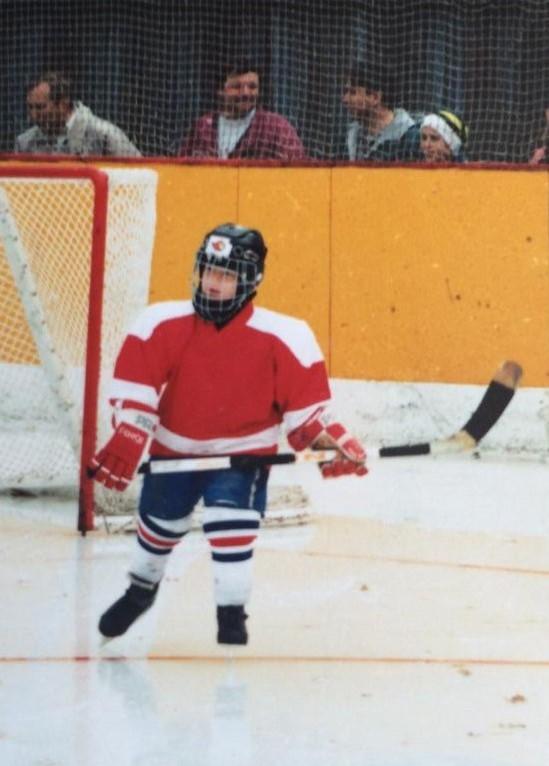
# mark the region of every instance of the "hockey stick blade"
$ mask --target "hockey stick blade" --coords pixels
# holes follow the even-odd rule
[[[466,452],[475,448],[478,444],[497,422],[509,404],[520,382],[523,372],[522,367],[515,361],[505,361],[500,366],[491,380],[479,404],[466,423],[458,432],[446,439],[380,448],[378,452],[378,457],[404,457],[408,456],[452,454]]]
[[[265,455],[243,454],[228,456],[194,456],[182,458],[152,458],[140,466],[138,473],[143,474],[174,473],[215,470],[234,468],[248,469],[266,466],[300,463],[321,463],[329,461],[339,452],[333,448],[323,450],[308,450],[298,453],[281,453]]]

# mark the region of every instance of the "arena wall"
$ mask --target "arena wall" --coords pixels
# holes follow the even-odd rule
[[[494,168],[461,166],[451,168],[399,167],[249,167],[147,163],[159,172],[158,213],[150,292],[150,301],[189,297],[191,264],[204,232],[221,222],[236,221],[261,229],[269,246],[266,279],[258,297],[262,305],[305,318],[313,327],[323,349],[333,378],[379,381],[484,384],[502,359],[516,359],[525,367],[524,387],[549,387],[549,178],[546,170],[518,166]]]
[[[447,168],[247,168],[159,164],[158,224],[150,296],[152,301],[188,296],[192,258],[205,230],[223,221],[234,220],[262,229],[269,246],[266,279],[260,295],[262,305],[306,318],[314,328],[328,360],[332,378],[476,384],[486,382],[501,359],[514,358],[525,367],[524,386],[549,386],[549,201],[547,172],[525,169]]]

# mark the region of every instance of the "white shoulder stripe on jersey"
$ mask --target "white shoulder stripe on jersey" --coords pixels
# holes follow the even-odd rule
[[[318,362],[323,361],[323,355],[319,345],[310,327],[305,321],[260,307],[255,307],[252,315],[248,321],[247,325],[261,332],[272,334],[284,343],[303,366],[309,367]]]
[[[152,304],[142,311],[130,328],[129,333],[143,340],[150,338],[157,326],[163,322],[168,320],[190,315],[194,313],[194,308],[190,300],[184,301],[168,301]]]
[[[159,397],[154,387],[114,378],[111,382],[108,391],[108,396],[109,400],[129,400],[142,403],[156,410],[158,403]]]

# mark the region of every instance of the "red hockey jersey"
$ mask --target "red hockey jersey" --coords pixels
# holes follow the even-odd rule
[[[154,303],[140,315],[124,342],[117,360],[110,395],[111,403],[116,406],[125,401],[137,402],[159,413],[159,422],[150,451],[152,455],[196,454],[271,453],[277,450],[281,423],[289,433],[301,424],[318,408],[331,400],[326,368],[320,348],[307,322],[249,304],[221,329],[203,320],[196,314],[190,301]]]

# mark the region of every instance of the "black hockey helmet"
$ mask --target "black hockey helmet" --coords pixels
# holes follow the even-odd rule
[[[207,234],[197,253],[193,274],[193,282],[192,299],[195,310],[203,319],[220,324],[225,323],[241,310],[246,303],[253,298],[264,273],[264,265],[267,249],[261,233],[257,230],[231,223],[219,225]],[[202,290],[201,279],[205,266],[229,271],[237,274],[238,278],[235,296],[227,300],[215,300],[205,295]]]

